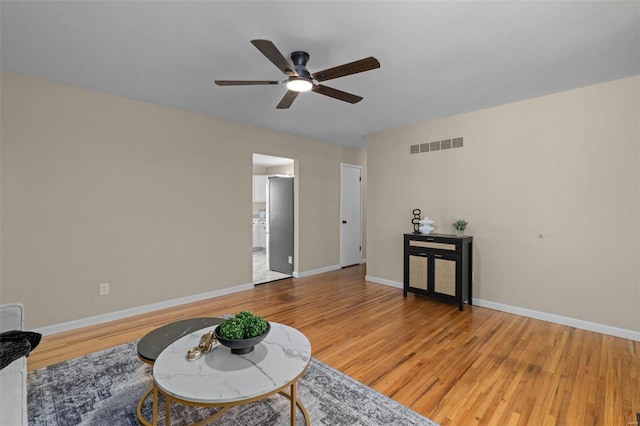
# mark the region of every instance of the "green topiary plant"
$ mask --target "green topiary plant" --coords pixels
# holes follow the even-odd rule
[[[266,332],[268,327],[266,320],[248,311],[242,311],[221,324],[219,333],[220,337],[231,340],[238,340],[250,338],[258,336]]]
[[[469,223],[464,220],[460,219],[458,220],[452,224],[455,229],[459,231],[464,231]]]

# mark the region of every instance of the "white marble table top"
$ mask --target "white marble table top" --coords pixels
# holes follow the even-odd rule
[[[311,355],[311,345],[306,336],[294,328],[281,324],[271,322],[271,331],[262,342],[255,346],[254,351],[244,355],[232,354],[228,348],[216,343],[212,350],[197,360],[189,362],[186,358],[187,350],[198,345],[202,335],[214,328],[209,327],[195,332],[181,338],[165,349],[156,359],[153,369],[154,380],[159,389],[170,396],[190,402],[207,404],[228,403],[238,402],[262,396],[284,388],[298,378],[304,372],[310,361]]]

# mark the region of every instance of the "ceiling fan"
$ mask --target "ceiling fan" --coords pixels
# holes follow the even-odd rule
[[[362,100],[362,97],[317,83],[329,80],[379,68],[380,64],[376,58],[370,57],[313,73],[309,72],[306,66],[309,59],[309,54],[303,51],[296,51],[291,53],[291,63],[287,60],[272,42],[268,40],[252,40],[251,43],[262,53],[279,69],[288,77],[283,80],[216,80],[215,83],[220,86],[261,85],[269,85],[286,84],[288,90],[277,106],[278,109],[285,109],[289,108],[300,92],[311,91],[343,101],[354,104]]]

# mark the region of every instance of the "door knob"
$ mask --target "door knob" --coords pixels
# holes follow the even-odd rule
[[[348,222],[346,220],[342,220],[342,223],[345,224]]]

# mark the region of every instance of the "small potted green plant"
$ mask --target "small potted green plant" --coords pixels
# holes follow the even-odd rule
[[[464,232],[468,224],[468,222],[462,219],[458,219],[452,224],[455,230],[455,234],[458,236],[464,236]]]
[[[243,311],[226,320],[214,330],[214,334],[218,342],[230,348],[232,353],[237,354],[245,354],[253,351],[255,345],[261,342],[266,336],[270,330],[270,324],[262,318],[248,311]]]

